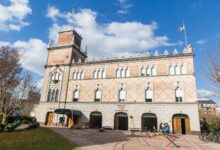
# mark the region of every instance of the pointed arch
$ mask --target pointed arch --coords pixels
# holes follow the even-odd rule
[[[181,64],[180,70],[181,74],[186,74],[186,68],[184,64],[182,66]]]
[[[157,74],[156,71],[156,67],[153,65],[151,69],[151,75],[155,76]]]
[[[117,78],[120,77],[120,69],[118,67],[116,71],[116,76]]]
[[[145,67],[142,67],[141,70],[141,76],[146,76],[146,73],[147,71]]]
[[[101,94],[102,94],[100,89],[98,87],[95,91],[95,102],[100,102],[101,100]]]
[[[176,75],[180,75],[180,69],[179,65],[176,65],[175,68],[175,73]]]
[[[126,68],[125,75],[125,77],[130,77],[130,72],[129,68]]]
[[[175,66],[171,65],[169,67],[169,73],[170,75],[174,75],[175,73],[174,74],[175,70],[174,72],[174,67]]]
[[[121,70],[121,75],[119,76],[124,77],[125,77],[125,71],[123,67]]]

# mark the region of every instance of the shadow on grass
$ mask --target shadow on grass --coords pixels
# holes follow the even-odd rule
[[[14,132],[4,133],[0,133],[0,150],[80,150],[78,146],[74,145],[71,141],[65,139],[65,138],[54,132],[50,129],[46,128],[39,128],[35,129],[27,130],[20,132]]]

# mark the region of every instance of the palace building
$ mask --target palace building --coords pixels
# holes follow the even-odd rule
[[[86,52],[81,49],[81,42],[82,38],[75,30],[68,30],[59,32],[58,42],[56,46],[48,46],[48,58],[45,67],[45,72],[41,98],[39,105],[36,106],[32,113],[36,117],[38,121],[46,125],[58,125],[62,124],[69,127],[73,125],[88,124],[90,128],[97,128],[104,127],[119,130],[128,130],[133,128],[145,130],[153,130],[158,129],[161,122],[169,124],[172,131],[176,133],[187,134],[200,133],[198,106],[196,88],[192,46],[190,45],[180,53],[176,50],[170,55],[166,50],[162,55],[157,52],[152,56],[148,53],[144,56],[121,58],[96,60],[88,61]]]

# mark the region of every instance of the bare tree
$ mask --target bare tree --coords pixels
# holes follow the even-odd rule
[[[204,64],[205,66],[205,70],[204,68],[205,72],[204,73],[206,77],[210,80],[212,84],[209,85],[215,92],[218,97],[220,96],[219,94],[220,92],[220,45],[218,45],[213,48],[209,48],[209,51],[207,52],[208,56],[207,54],[206,64]]]
[[[31,77],[30,73],[26,73],[22,68],[20,63],[21,55],[18,51],[18,50],[8,47],[1,47],[0,50],[0,115],[2,115],[2,122],[0,123],[4,124],[7,117],[20,108],[22,104],[21,100],[27,97],[28,92],[33,88],[33,85],[31,81]]]

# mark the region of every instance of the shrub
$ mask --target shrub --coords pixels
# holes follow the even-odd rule
[[[31,124],[31,122],[27,120],[22,120],[22,122],[20,123],[25,124]]]
[[[28,128],[28,129],[32,129],[37,128],[41,125],[37,122],[33,122],[35,123],[30,124]]]

